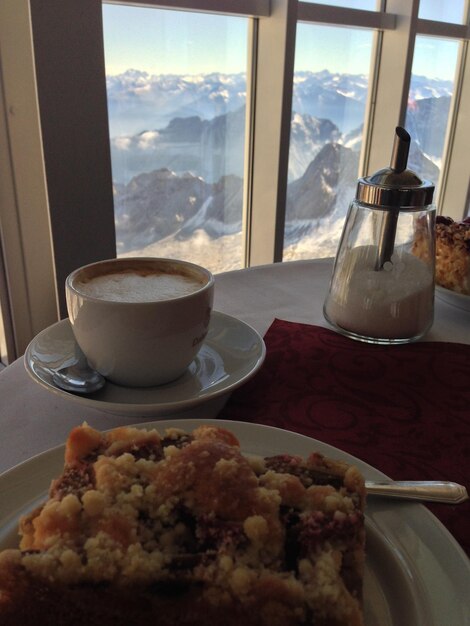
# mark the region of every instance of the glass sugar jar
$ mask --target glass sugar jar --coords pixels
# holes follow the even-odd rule
[[[432,327],[434,311],[434,279],[435,257],[434,240],[435,208],[432,203],[434,184],[421,180],[418,175],[407,167],[410,137],[406,130],[397,126],[390,167],[358,181],[356,197],[350,204],[337,253],[329,289],[324,305],[324,315],[327,321],[340,332],[352,338],[370,343],[389,344],[406,343],[420,339]]]

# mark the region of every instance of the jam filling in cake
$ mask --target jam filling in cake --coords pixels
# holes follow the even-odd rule
[[[237,438],[226,429],[202,425],[190,434],[173,428],[162,435],[157,431],[122,427],[102,434],[85,424],[74,429],[67,440],[64,473],[52,482],[47,501],[20,521],[20,548],[0,553],[0,623],[4,626],[100,624],[105,626],[141,624],[201,626],[205,625],[284,626],[308,624],[319,626],[362,626],[362,584],[364,561],[364,480],[356,468],[313,452],[306,460],[289,454],[263,458],[242,453]]]

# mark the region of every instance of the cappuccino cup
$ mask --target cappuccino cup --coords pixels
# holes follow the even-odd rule
[[[201,348],[208,330],[213,303],[214,279],[209,270],[186,261],[161,258],[143,258],[133,257],[100,261],[74,270],[66,279],[66,296],[68,315],[76,341],[92,367],[113,383],[131,387],[145,387],[161,385],[172,381],[182,376]]]

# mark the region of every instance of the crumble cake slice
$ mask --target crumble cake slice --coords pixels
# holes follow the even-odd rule
[[[436,284],[459,293],[470,295],[470,221],[455,221],[450,217],[437,216],[435,230],[436,236]]]
[[[67,440],[64,473],[52,482],[47,501],[20,521],[20,548],[0,553],[0,625],[7,626],[55,624],[73,626],[153,624],[163,626],[239,625],[250,626],[362,626],[362,582],[364,562],[364,480],[356,468],[313,452],[306,460],[289,454],[264,458],[244,455],[234,434],[224,429],[204,424],[190,433],[172,429],[164,433],[127,427],[101,433],[85,424],[74,429]]]
[[[470,218],[460,221],[454,221],[451,217],[437,216],[435,226],[435,281],[437,285],[465,295],[470,295]],[[418,224],[412,252],[421,259],[429,260],[429,252],[426,240]]]

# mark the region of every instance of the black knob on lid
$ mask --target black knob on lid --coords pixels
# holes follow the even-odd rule
[[[397,127],[393,146],[390,167],[393,172],[400,173],[406,170],[411,140],[410,136],[406,130],[400,127]]]

